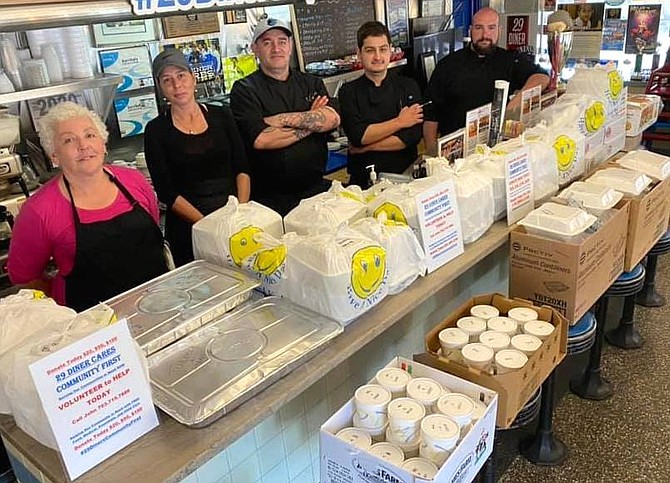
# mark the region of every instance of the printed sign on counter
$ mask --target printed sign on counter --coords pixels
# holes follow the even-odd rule
[[[31,374],[59,447],[61,455],[70,479],[75,479],[158,425],[158,419],[152,403],[150,388],[126,320],[121,320],[40,360],[30,366]]]
[[[541,86],[536,86],[529,89],[522,91],[521,95],[522,95],[520,120],[527,126],[532,126],[537,123],[537,121],[541,107],[541,102],[542,90]]]
[[[417,198],[417,210],[419,217],[421,236],[423,247],[427,257],[427,265],[429,274],[464,252],[463,238],[461,230],[460,217],[457,204],[455,186],[453,180],[447,180],[421,193]]]
[[[490,103],[475,109],[471,110],[466,113],[465,144],[465,156],[475,153],[476,144],[488,144],[491,122],[491,111],[492,105]]]
[[[507,198],[507,215],[508,225],[512,225],[527,215],[534,208],[534,199],[532,169],[529,158],[529,151],[526,146],[510,154],[505,161],[506,194]]]

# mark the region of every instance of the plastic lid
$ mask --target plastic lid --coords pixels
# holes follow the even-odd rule
[[[575,236],[587,230],[597,219],[594,215],[589,214],[581,209],[556,203],[549,202],[542,205],[542,206],[532,211],[524,218],[518,222],[519,225],[545,233],[563,236]]]
[[[620,165],[626,168],[641,172],[649,176],[658,180],[666,179],[670,174],[670,158],[659,154],[644,150],[635,150],[628,153],[616,161]]]
[[[438,471],[438,467],[432,462],[426,459],[417,457],[409,459],[403,463],[401,467],[417,477],[425,479],[433,479]]]
[[[534,335],[530,334],[519,334],[512,337],[511,342],[512,348],[523,352],[527,354],[533,352],[534,352],[540,348],[542,344],[542,340]]]
[[[438,401],[437,406],[440,412],[455,419],[455,421],[461,425],[466,424],[471,419],[475,412],[475,405],[473,400],[465,394],[457,393],[444,394]]]
[[[524,333],[534,335],[539,338],[543,339],[551,335],[554,329],[553,325],[547,322],[543,321],[532,321],[525,323],[523,327]]]
[[[493,350],[489,347],[481,343],[470,343],[463,347],[461,351],[462,355],[466,362],[470,361],[474,363],[485,363],[491,361],[493,358],[494,354]]]
[[[428,440],[435,443],[446,442],[450,442],[456,440],[460,437],[460,427],[453,419],[446,415],[442,414],[432,414],[424,418],[421,423],[421,427],[422,437],[424,441]]]
[[[368,452],[382,459],[390,462],[398,466],[402,464],[404,460],[404,454],[402,450],[397,446],[387,442],[382,442],[372,445],[368,450]]]
[[[507,349],[499,352],[495,355],[495,360],[497,365],[510,369],[515,370],[522,368],[527,362],[528,358],[523,352],[513,349]]]
[[[425,407],[420,403],[408,397],[400,398],[395,399],[389,403],[388,410],[388,418],[396,422],[401,421],[415,422],[418,423],[425,415]]]
[[[372,445],[372,440],[370,435],[364,431],[360,430],[360,429],[348,427],[341,430],[336,434],[336,437],[356,447],[361,449],[366,450]]]
[[[616,186],[617,190],[622,192],[630,196],[638,196],[651,184],[652,180],[646,175],[640,172],[622,168],[606,168],[596,172],[589,178],[585,181],[588,183],[607,186]]]
[[[407,386],[407,396],[420,402],[425,405],[431,405],[435,403],[444,392],[442,386],[436,381],[432,379],[423,377],[425,378],[415,378],[410,381]]]
[[[514,320],[518,323],[524,323],[533,320],[537,320],[539,315],[536,310],[526,307],[516,307],[508,311],[508,317]]]
[[[491,318],[499,315],[499,310],[495,307],[491,305],[474,305],[470,310],[470,315],[478,317],[487,320]]]
[[[491,331],[501,332],[509,335],[511,334],[513,335],[517,330],[517,321],[509,317],[500,316],[490,319],[487,323],[488,329]]]
[[[470,316],[459,318],[456,324],[457,327],[469,334],[478,334],[486,330],[486,320],[478,317]]]
[[[399,368],[393,367],[388,367],[377,371],[376,378],[377,383],[393,393],[403,391],[411,379],[411,375],[407,372]]]
[[[507,334],[500,332],[493,331],[489,330],[484,332],[480,334],[479,339],[480,342],[485,345],[496,351],[508,348],[510,343],[510,338]]]
[[[391,401],[392,397],[391,392],[383,386],[375,384],[370,384],[359,387],[355,392],[355,402],[357,407],[384,407]]]
[[[615,190],[607,186],[577,181],[573,183],[559,194],[557,197],[568,200],[575,200],[579,203],[586,209],[601,210],[609,209],[615,206],[623,197],[623,193]]]
[[[439,332],[439,337],[440,343],[448,347],[453,348],[460,348],[467,344],[469,340],[468,333],[461,329],[455,327],[451,327],[443,330]]]

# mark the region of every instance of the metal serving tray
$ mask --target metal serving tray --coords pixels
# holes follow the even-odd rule
[[[253,289],[259,285],[259,281],[238,270],[228,267],[221,267],[201,260],[197,260],[160,276],[104,302],[113,308],[118,319],[127,318],[131,332],[145,354],[149,355],[179,339],[226,312],[236,307],[250,297]]]
[[[268,297],[243,307],[212,322],[149,358],[149,368],[154,404],[181,423],[193,427],[206,426],[233,409],[316,354],[316,349],[343,331],[342,324],[278,297]]]

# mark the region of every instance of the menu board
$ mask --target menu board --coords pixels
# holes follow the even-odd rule
[[[356,33],[361,24],[367,21],[375,20],[374,0],[319,0],[316,5],[307,5],[303,3],[294,4],[296,19],[303,59],[305,64],[322,60],[339,58],[354,53],[357,46]]]

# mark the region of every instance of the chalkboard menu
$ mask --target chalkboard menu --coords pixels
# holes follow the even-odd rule
[[[309,6],[303,3],[298,3],[294,5],[303,58],[305,64],[312,62],[338,58],[354,53],[357,47],[356,38],[356,33],[361,24],[367,21],[375,20],[375,13],[373,0],[319,0],[316,4]]]

